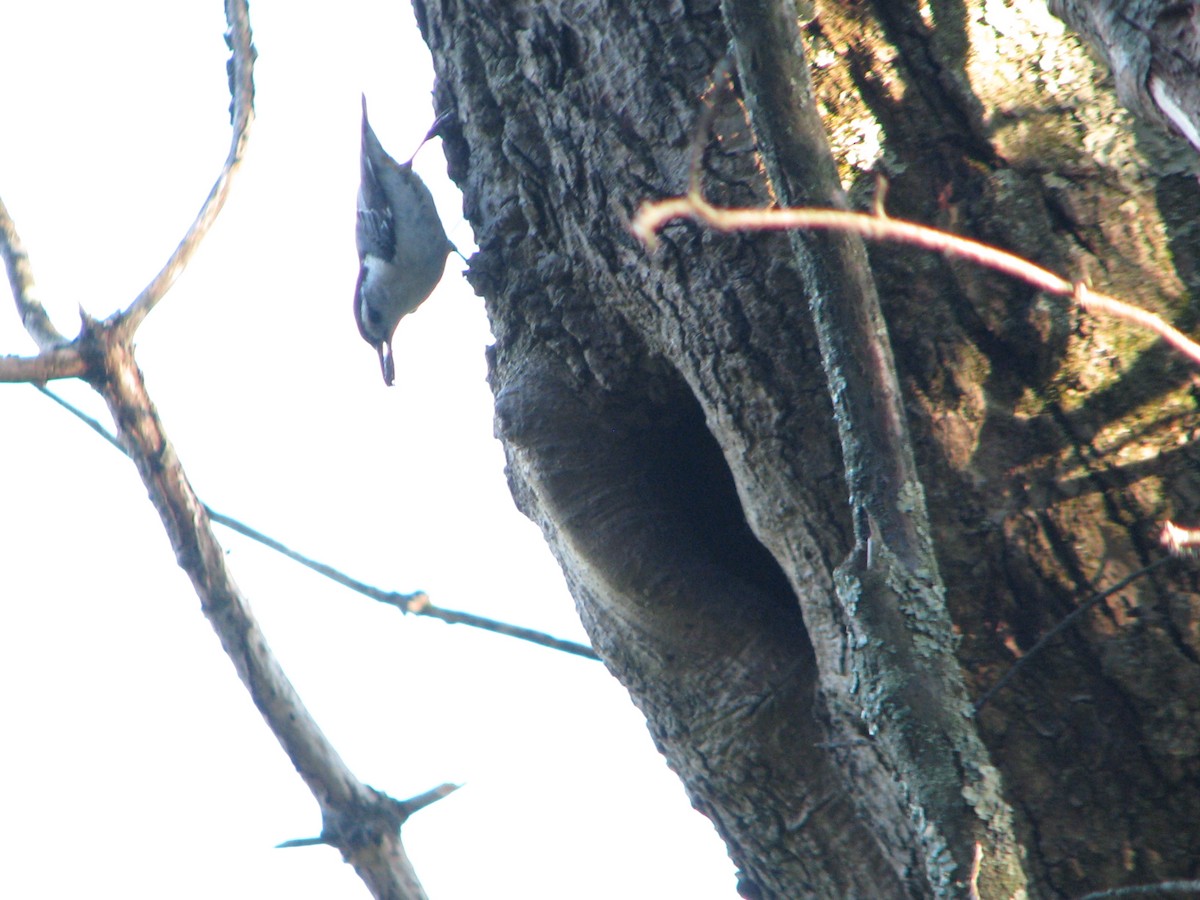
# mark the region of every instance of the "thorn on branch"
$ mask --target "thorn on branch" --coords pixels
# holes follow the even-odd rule
[[[319,836],[286,840],[276,845],[276,849],[282,849],[326,845],[341,849],[344,844],[361,843],[364,837],[374,828],[379,828],[381,819],[389,824],[388,828],[398,831],[412,815],[460,789],[463,785],[445,783],[406,800],[398,801],[380,792],[375,792],[375,801],[372,805],[373,813],[364,815],[348,830],[339,828],[335,825],[326,827]]]
[[[458,784],[444,783],[438,786],[404,801],[399,801],[402,808],[405,820],[415,813],[446,797],[460,789],[464,785]]]
[[[288,840],[275,845],[276,849],[281,849],[310,846],[325,845],[329,843],[325,838],[319,836],[311,838],[301,838]]]

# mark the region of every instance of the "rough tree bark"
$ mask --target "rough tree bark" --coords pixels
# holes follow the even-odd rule
[[[895,360],[882,351],[862,363],[896,379],[919,481],[863,466],[850,444],[883,438],[849,430],[844,410],[858,402],[857,369],[828,368],[831,332],[820,319],[835,261],[831,245],[774,235],[716,235],[690,223],[668,226],[653,257],[630,236],[628,219],[642,201],[683,193],[696,123],[715,65],[733,47],[743,101],[720,101],[703,171],[710,201],[741,206],[840,198],[796,177],[811,162],[790,141],[803,70],[770,86],[779,68],[804,62],[850,206],[869,209],[878,172],[888,175],[888,213],[986,240],[1160,313],[1186,330],[1193,323],[1200,196],[1187,143],[1138,123],[1120,106],[1106,70],[1038,4],[993,2],[775,3],[705,0],[610,4],[589,0],[419,0],[414,5],[438,72],[437,110],[456,112],[443,137],[480,247],[470,274],[492,317],[491,377],[514,496],[557,553],[594,646],[643,711],[659,748],[726,841],[748,897],[1072,896],[1091,889],[1196,876],[1200,867],[1200,593],[1187,565],[1161,568],[1100,604],[973,717],[969,705],[1071,609],[1161,555],[1154,538],[1161,518],[1200,516],[1194,373],[1150,337],[1120,322],[1093,319],[1001,276],[901,247],[867,249]],[[898,499],[887,509],[871,508],[871,483]]]

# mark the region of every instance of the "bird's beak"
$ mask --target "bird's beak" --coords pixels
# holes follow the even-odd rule
[[[386,386],[393,386],[395,377],[394,366],[394,360],[390,341],[381,341],[377,346],[383,377]]]

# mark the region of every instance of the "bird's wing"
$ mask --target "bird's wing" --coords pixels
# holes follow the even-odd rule
[[[391,260],[395,250],[395,233],[392,215],[384,197],[382,189],[373,173],[369,177],[367,173],[371,165],[364,160],[362,185],[359,192],[357,217],[356,238],[357,247],[360,257],[369,254],[380,259]]]
[[[365,95],[363,101],[361,161],[361,179],[358,201],[356,240],[360,257],[368,254],[384,260],[392,260],[395,248],[395,233],[392,215],[381,180],[383,174],[379,169],[391,162],[370,125],[367,116]]]
[[[396,250],[396,235],[391,219],[391,215],[385,205],[371,202],[371,195],[365,181],[359,194],[359,221],[354,236],[359,248],[359,257],[365,257],[368,253],[380,259],[391,259]]]

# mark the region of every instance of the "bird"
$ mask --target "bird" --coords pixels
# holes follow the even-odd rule
[[[360,335],[377,351],[385,384],[392,387],[395,376],[392,340],[400,320],[427,299],[442,277],[449,254],[458,250],[446,235],[428,187],[412,169],[412,158],[437,132],[445,117],[438,118],[408,162],[398,163],[383,148],[369,122],[365,94],[362,99],[361,182],[358,195],[356,241],[360,264],[354,297],[355,318]]]

